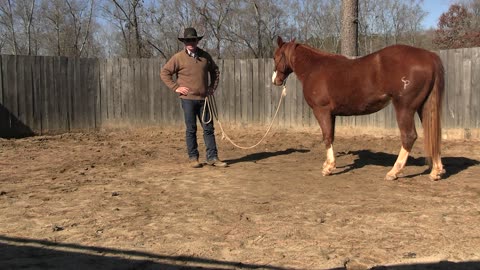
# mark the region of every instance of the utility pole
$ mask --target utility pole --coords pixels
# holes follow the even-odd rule
[[[341,53],[346,56],[358,56],[358,0],[342,0],[342,10],[341,45]]]

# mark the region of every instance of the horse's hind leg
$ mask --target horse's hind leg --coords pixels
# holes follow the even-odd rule
[[[414,120],[414,114],[416,113],[408,110],[396,110],[396,116],[401,135],[402,146],[396,161],[393,167],[386,175],[385,180],[394,180],[398,178],[405,166],[410,152],[417,137]]]
[[[323,165],[322,174],[325,176],[330,175],[336,168],[336,164],[335,157],[333,149],[334,131],[335,123],[335,116],[332,116],[328,110],[324,110],[317,108],[313,110],[316,118],[321,127],[324,143],[326,147],[326,159]]]

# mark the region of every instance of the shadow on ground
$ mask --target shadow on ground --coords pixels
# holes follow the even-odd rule
[[[372,165],[388,167],[392,167],[397,158],[397,155],[381,152],[373,152],[369,150],[361,150],[357,151],[339,152],[337,156],[352,155],[357,156],[353,163],[345,166],[337,167],[340,171],[333,174],[343,174],[356,169],[362,168],[366,166]],[[464,157],[442,157],[442,162],[446,171],[445,178],[455,175],[473,166],[479,165],[480,161]],[[414,158],[416,157],[409,156],[406,166],[425,166],[426,162],[424,157]],[[406,178],[412,178],[423,174],[427,174],[431,171],[427,168],[424,172],[417,174],[403,176]]]
[[[245,264],[238,262],[225,261],[189,256],[171,256],[131,250],[123,250],[99,247],[85,246],[74,244],[58,243],[42,240],[18,238],[0,236],[0,269],[130,269],[167,269],[172,270],[215,269],[256,269],[279,270],[290,269],[281,267],[267,265]]]
[[[21,121],[13,114],[2,104],[0,104],[0,138],[22,138],[31,136],[35,135],[31,128],[26,125]]]
[[[284,155],[288,155],[294,153],[305,153],[310,152],[310,150],[304,149],[294,149],[290,148],[285,150],[272,152],[261,152],[247,155],[243,157],[237,158],[238,159],[224,160],[229,164],[233,164],[243,162],[254,162],[258,161],[272,157]]]
[[[434,263],[416,264],[406,265],[408,264],[403,265],[383,266],[379,266],[371,268],[371,270],[480,270],[480,261],[460,262],[440,261],[442,262]]]
[[[258,269],[275,270],[298,269],[268,265],[246,264],[239,262],[225,261],[189,256],[171,256],[131,250],[124,250],[53,242],[42,240],[19,238],[0,236],[0,263],[1,269],[130,269],[167,269],[172,270],[215,269]],[[375,266],[370,270],[475,270],[480,269],[480,261],[460,262],[443,261],[436,263],[412,264],[385,266]],[[329,270],[348,270],[348,267],[333,268]]]

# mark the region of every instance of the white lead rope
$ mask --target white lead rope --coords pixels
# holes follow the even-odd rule
[[[209,99],[208,95],[205,99],[205,103],[202,114],[202,120],[201,118],[203,124],[209,124],[212,120],[212,112],[222,132],[222,139],[227,139],[230,143],[238,148],[243,149],[251,149],[259,145],[265,138],[269,132],[279,111],[280,106],[283,100],[286,95],[286,87],[284,83],[281,96],[275,113],[272,120],[269,125],[267,130],[261,139],[255,144],[251,146],[241,146],[237,144],[226,134],[218,117],[215,99],[212,94]],[[206,107],[208,107],[209,112],[210,116],[208,121],[204,121]]]

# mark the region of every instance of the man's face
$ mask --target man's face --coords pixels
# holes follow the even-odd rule
[[[190,51],[195,51],[197,47],[198,41],[197,39],[188,39],[184,41],[185,47]]]

